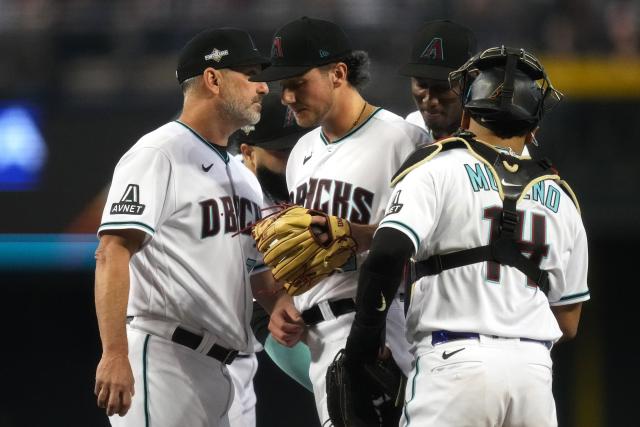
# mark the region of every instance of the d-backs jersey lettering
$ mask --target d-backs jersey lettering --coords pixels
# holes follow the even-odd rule
[[[329,143],[319,127],[302,137],[292,151],[287,164],[287,182],[293,203],[347,219],[355,224],[376,224],[382,219],[387,202],[391,193],[390,180],[405,159],[419,146],[430,143],[431,139],[425,131],[404,121],[401,117],[380,108],[365,121],[339,140]],[[342,273],[335,273],[306,293],[294,298],[298,310],[305,310],[321,301],[354,297],[357,284],[357,269],[367,254],[360,254],[345,265]]]
[[[99,231],[134,228],[148,234],[142,249],[132,257],[130,264],[131,285],[127,316],[146,316],[175,320],[196,330],[206,330],[216,336],[220,345],[246,351],[250,340],[248,336],[252,300],[248,277],[259,257],[247,226],[259,219],[262,205],[262,195],[256,177],[236,159],[211,145],[184,124],[176,121],[167,124],[141,138],[122,158],[116,167]]]
[[[587,280],[587,244],[585,231],[578,211],[571,199],[555,182],[548,180],[537,184],[517,205],[521,226],[516,232],[524,253],[540,263],[540,267],[550,272],[550,290],[548,297],[537,287],[528,282],[527,277],[515,268],[491,262],[478,263],[443,271],[439,275],[422,277],[413,286],[407,324],[409,337],[437,330],[468,331],[505,337],[521,337],[543,340],[557,340],[562,334],[549,306],[576,303],[589,299]],[[486,245],[497,232],[502,205],[494,178],[486,167],[466,150],[456,149],[441,153],[409,173],[396,187],[380,227],[390,227],[405,233],[415,245],[415,260],[425,259],[434,254],[442,254]]]

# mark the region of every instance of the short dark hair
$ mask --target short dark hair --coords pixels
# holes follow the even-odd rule
[[[347,80],[349,84],[359,90],[363,88],[370,80],[370,74],[369,70],[370,60],[367,52],[361,50],[357,50],[351,52],[337,61],[326,65],[320,66],[320,69],[327,70],[338,62],[344,62],[347,66]]]
[[[347,65],[347,79],[350,84],[357,89],[363,89],[370,80],[370,74],[369,70],[370,60],[368,53],[362,50],[355,50],[350,53],[340,61],[343,62]]]
[[[514,137],[520,137],[524,136],[536,128],[537,123],[533,124],[529,121],[517,120],[488,120],[482,117],[482,115],[467,110],[471,117],[480,125],[488,129],[498,137],[502,139],[508,139]]]

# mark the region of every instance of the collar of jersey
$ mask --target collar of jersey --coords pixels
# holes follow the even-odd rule
[[[369,122],[382,108],[378,107],[368,118],[359,125],[348,132],[347,134],[333,142],[329,142],[321,128],[320,135],[322,140],[325,145],[334,144],[340,143],[356,132]]]
[[[214,145],[210,143],[206,140],[194,130],[187,125],[182,122],[176,119],[175,122],[183,126],[191,132],[197,139],[203,143],[221,157],[221,158],[225,163],[229,163],[229,156],[227,152],[217,149]]]

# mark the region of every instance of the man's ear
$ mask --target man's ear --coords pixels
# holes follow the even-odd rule
[[[346,64],[342,62],[338,62],[333,68],[330,73],[330,78],[335,88],[343,84],[347,81],[347,76],[348,70]]]
[[[222,78],[222,73],[218,70],[211,67],[207,67],[203,72],[203,83],[209,92],[216,94],[219,94],[220,90],[220,86]]]
[[[253,147],[245,143],[241,143],[239,148],[243,158],[243,163],[251,170],[255,173],[256,167],[254,158],[255,156]]]

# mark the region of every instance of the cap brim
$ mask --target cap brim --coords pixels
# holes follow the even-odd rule
[[[232,68],[240,66],[261,65],[263,70],[270,65],[270,59],[259,55],[254,55],[256,56],[249,57],[238,61],[224,67],[225,68]],[[216,68],[215,65],[212,65],[213,68]]]
[[[248,145],[252,145],[268,150],[281,151],[288,150],[292,149],[303,134],[307,132],[307,129],[299,132],[283,136],[282,137],[263,142],[255,143],[251,143]]]
[[[305,73],[312,68],[316,67],[318,65],[296,66],[277,66],[271,65],[259,73],[249,78],[249,80],[255,82],[268,82],[281,80],[301,75]]]
[[[429,79],[447,81],[448,79],[449,73],[455,70],[455,68],[453,68],[431,65],[416,63],[408,63],[399,69],[399,74],[410,77],[428,78]]]

